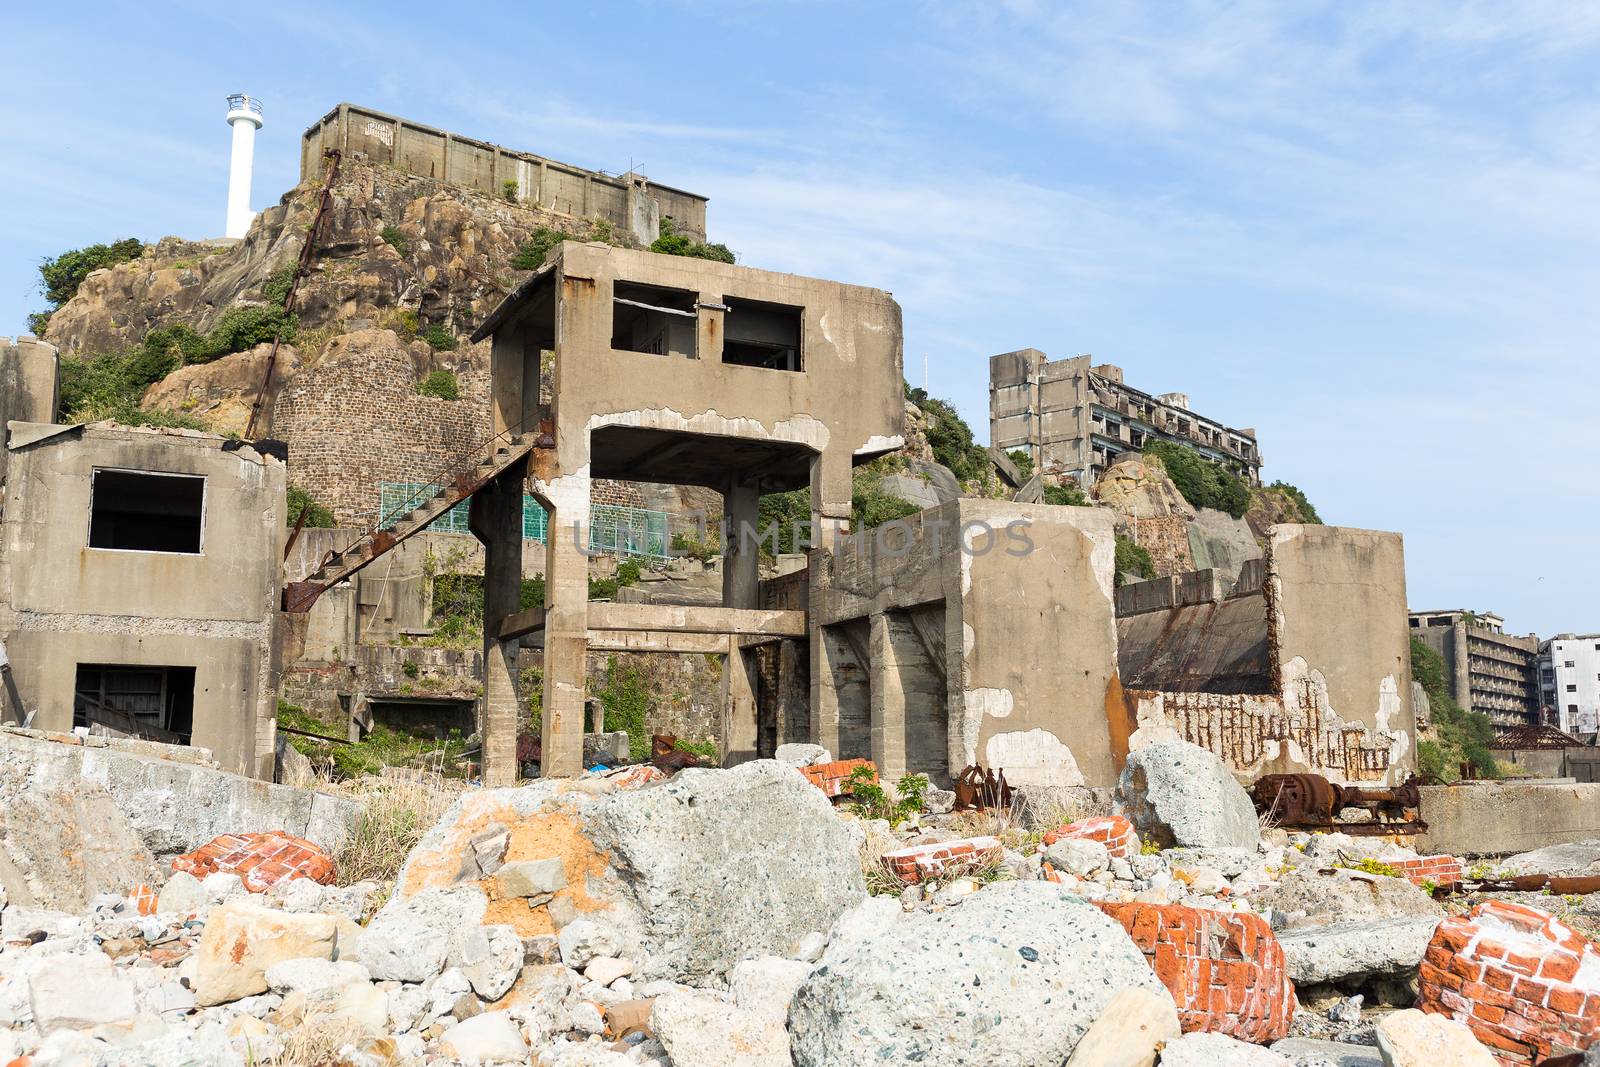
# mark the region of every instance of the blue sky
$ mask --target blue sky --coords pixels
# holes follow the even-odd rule
[[[1329,522],[1405,533],[1411,605],[1499,611],[1514,631],[1600,630],[1595,360],[1600,312],[1600,6],[1566,3],[1041,4],[686,3],[555,5],[290,3],[31,6],[7,12],[8,38],[28,46],[0,94],[0,333],[22,332],[41,256],[120,236],[216,236],[223,228],[228,142],[222,95],[243,88],[265,101],[267,123],[258,140],[254,206],[269,204],[296,181],[299,133],[341,99],[612,172],[629,168],[710,196],[710,231],[750,264],[889,288],[905,307],[907,377],[948,398],[987,436],[987,356],[1030,344],[1056,357],[1091,352],[1149,392],[1186,391],[1202,413],[1258,431],[1269,477],[1299,484]]]

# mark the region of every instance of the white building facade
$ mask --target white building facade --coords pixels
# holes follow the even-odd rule
[[[1541,643],[1539,657],[1539,675],[1542,702],[1547,709],[1553,709],[1560,729],[1573,734],[1600,734],[1600,634],[1567,634],[1559,635]]]

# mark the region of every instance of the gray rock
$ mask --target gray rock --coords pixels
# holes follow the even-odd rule
[[[90,955],[60,954],[41,961],[31,969],[27,979],[28,997],[36,1027],[45,1034],[61,1029],[80,1030],[102,1025],[124,1025],[130,1023],[139,1011],[134,987],[103,953],[97,951]]]
[[[927,509],[958,498],[961,494],[960,486],[953,473],[939,464],[914,459],[908,460],[905,470],[881,476],[878,489],[886,494],[904,499],[921,509]]]
[[[199,913],[206,906],[207,900],[201,881],[187,872],[178,871],[172,874],[162,888],[157,899],[157,913],[187,916]]]
[[[567,883],[563,862],[558,856],[542,859],[512,862],[501,865],[494,878],[501,898],[522,898],[554,893],[566,887]]]
[[[791,1067],[789,1038],[781,1019],[769,1013],[755,1013],[706,996],[682,993],[671,993],[656,999],[651,1014],[651,1028],[668,1053],[673,1067]]]
[[[1150,745],[1131,753],[1116,788],[1117,804],[1144,840],[1154,840],[1162,847],[1255,848],[1260,836],[1258,816],[1248,795],[1215,754],[1183,741],[1168,741]]]
[[[1259,910],[1271,908],[1274,928],[1279,931],[1328,926],[1337,923],[1356,922],[1401,917],[1441,919],[1445,910],[1425,892],[1404,879],[1373,875],[1341,869],[1322,871],[1310,868],[1296,868],[1284,873],[1274,885],[1251,894],[1250,903]]]
[[[1226,877],[1235,877],[1255,866],[1261,857],[1256,848],[1193,848],[1180,847],[1167,850],[1161,856],[1168,868],[1194,869],[1203,867],[1214,869]]]
[[[358,982],[365,983],[370,982],[370,975],[366,967],[352,961],[336,961],[314,958],[303,958],[282,961],[267,968],[265,975],[267,987],[273,993],[282,995],[294,992],[308,993]]]
[[[1263,553],[1247,521],[1214,509],[1200,508],[1188,525],[1187,532],[1192,561],[1192,568],[1196,570],[1214,569],[1222,574],[1230,585],[1237,580],[1241,568],[1246,561],[1261,558]]]
[[[1451,1067],[1495,1067],[1499,1060],[1479,1042],[1466,1024],[1442,1015],[1425,1013],[1416,1009],[1405,1009],[1385,1016],[1377,1025],[1375,1035],[1384,1067],[1433,1067],[1447,1064]]]
[[[454,1059],[469,1065],[516,1062],[525,1062],[527,1057],[527,1045],[517,1024],[507,1012],[492,1012],[477,1015],[450,1028],[439,1039],[440,1050]]]
[[[456,883],[474,882],[494,876],[503,863],[509,840],[509,830],[502,824],[492,823],[471,839],[466,850],[462,853],[460,867],[455,878]]]
[[[1600,873],[1600,839],[1590,839],[1550,846],[1511,856],[1492,866],[1517,873],[1547,873],[1567,876]]]
[[[1291,1061],[1277,1052],[1215,1033],[1195,1032],[1167,1045],[1163,1051],[1160,1062],[1161,1067],[1292,1067]]]
[[[1287,1059],[1295,1067],[1382,1067],[1382,1062],[1377,1049],[1369,1046],[1306,1038],[1287,1038],[1271,1044],[1271,1050]]]
[[[795,770],[772,760],[757,760],[729,770],[686,770],[664,783],[607,796],[583,810],[583,820],[593,844],[610,856],[624,892],[639,914],[642,947],[655,971],[646,968],[644,977],[721,978],[738,960],[754,955],[785,953],[804,933],[825,924],[866,895],[858,858],[845,826],[824,795]]]
[[[1082,878],[1090,878],[1109,867],[1110,859],[1108,851],[1104,844],[1093,840],[1067,838],[1056,842],[1045,849],[1045,859],[1057,870],[1066,872]]]
[[[780,763],[798,768],[832,761],[832,756],[828,749],[820,745],[805,743],[788,743],[777,746],[773,757]]]
[[[1395,917],[1286,930],[1277,934],[1284,951],[1288,974],[1296,985],[1328,984],[1354,978],[1399,976],[1418,967],[1439,921],[1433,917]]]
[[[1164,988],[1121,927],[1084,900],[1046,882],[1003,882],[988,887],[952,910],[914,914],[838,952],[831,952],[798,989],[790,1008],[791,1043],[796,1067],[851,1067],[863,1063],[919,1063],[926,1067],[986,1064],[1059,1067],[1119,989],[1134,987],[1159,992]]]
[[[460,968],[479,997],[486,1001],[495,1001],[505,994],[515,982],[524,964],[523,944],[514,927],[507,925],[475,926],[461,938]]]
[[[748,1011],[775,1018],[781,1023],[786,1021],[790,1004],[797,989],[813,969],[812,963],[773,956],[763,956],[739,962],[729,973],[729,991],[736,1005]]]
[[[835,955],[893,926],[903,918],[904,912],[896,897],[876,896],[863,899],[836,919],[828,934],[827,955]]]
[[[440,973],[448,961],[459,954],[459,936],[478,926],[488,903],[482,891],[473,885],[443,890],[434,889],[392,899],[361,933],[356,956],[367,967],[375,980],[425,981]]]
[[[557,936],[562,962],[569,967],[579,970],[596,957],[617,955],[621,949],[621,944],[614,930],[608,926],[591,920],[581,919],[572,922],[563,927]]]

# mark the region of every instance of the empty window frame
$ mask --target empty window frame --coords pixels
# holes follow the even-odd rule
[[[697,295],[691,292],[618,281],[613,286],[613,323],[611,347],[617,350],[696,358],[697,310]]]
[[[99,725],[119,734],[182,744],[190,743],[193,723],[195,668],[191,666],[160,666],[105,664],[78,664],[76,672],[74,703],[74,726]]]
[[[736,298],[725,298],[723,363],[794,372],[802,372],[802,336],[803,308]]]
[[[205,478],[199,476],[166,474],[96,468],[92,475],[89,547],[101,549],[198,554],[202,549]]]

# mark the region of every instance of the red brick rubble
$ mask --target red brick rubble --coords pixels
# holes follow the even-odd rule
[[[172,859],[172,868],[202,878],[211,873],[234,873],[240,876],[247,890],[259,893],[282,881],[304,876],[324,885],[333,882],[334,870],[332,858],[315,844],[281,830],[260,833],[223,834],[194,851]]]
[[[1098,902],[1098,906],[1128,931],[1176,1002],[1183,1032],[1213,1032],[1256,1044],[1286,1037],[1296,1003],[1282,948],[1260,915],[1191,908],[1180,905]]]

